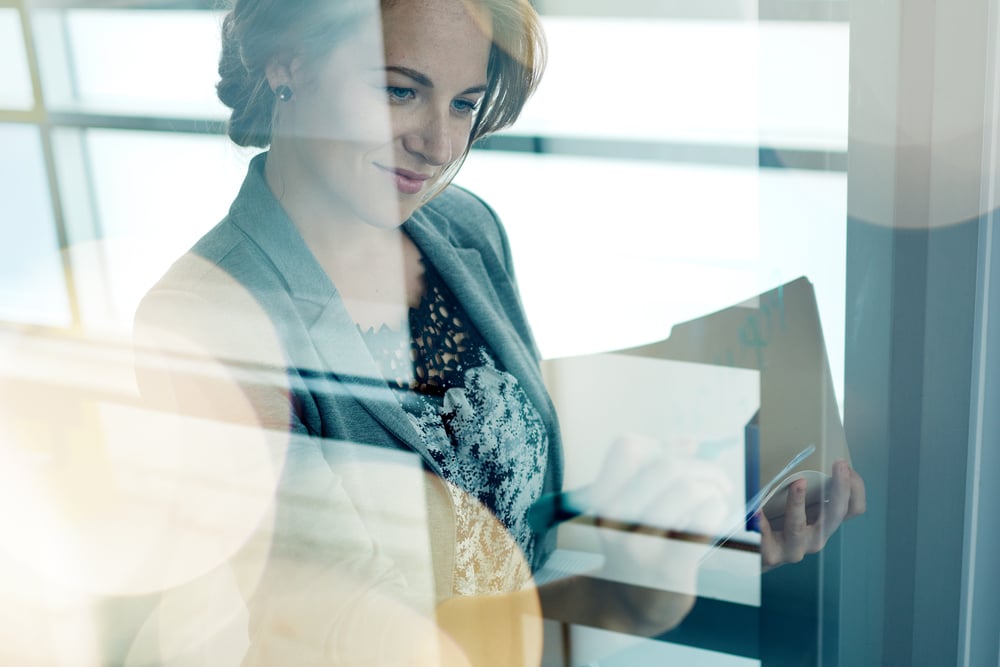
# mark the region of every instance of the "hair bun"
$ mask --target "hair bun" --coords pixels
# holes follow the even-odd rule
[[[275,97],[269,88],[263,68],[248,66],[245,56],[237,20],[234,9],[225,16],[222,28],[222,46],[218,69],[220,79],[216,86],[217,96],[232,111],[227,127],[228,136],[238,145],[247,146],[267,147],[270,142],[271,122]]]

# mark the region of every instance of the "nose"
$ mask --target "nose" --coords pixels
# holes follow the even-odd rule
[[[407,151],[418,156],[427,163],[434,166],[444,166],[452,161],[452,139],[450,135],[449,119],[447,114],[429,108],[426,113],[422,114],[416,127],[404,136],[404,146]]]

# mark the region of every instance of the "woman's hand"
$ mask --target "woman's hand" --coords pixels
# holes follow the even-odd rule
[[[597,577],[604,582],[599,599],[589,601],[600,606],[600,618],[596,620],[602,627],[637,634],[655,635],[670,629],[682,620],[694,603],[699,562],[707,546],[696,541],[708,543],[723,531],[726,522],[738,514],[739,506],[734,487],[720,465],[695,457],[693,442],[680,441],[667,443],[643,435],[627,435],[616,440],[609,450],[597,479],[582,495],[584,514],[594,517],[605,562]],[[664,539],[681,534],[684,540]],[[613,583],[627,580],[631,585]]]
[[[783,564],[800,562],[806,553],[817,553],[824,547],[828,539],[839,527],[843,521],[864,513],[866,504],[864,482],[858,473],[845,461],[837,461],[833,467],[833,478],[828,502],[822,503],[817,516],[809,516],[806,505],[807,483],[801,478],[790,485],[787,497],[784,523],[781,530],[774,530],[762,512],[758,515],[760,520],[762,572]]]
[[[735,508],[735,489],[722,467],[712,461],[696,458],[694,440],[661,441],[644,435],[630,434],[617,439],[608,451],[601,473],[586,493],[588,513],[599,518],[599,523],[649,534],[686,533],[711,537],[716,535]]]

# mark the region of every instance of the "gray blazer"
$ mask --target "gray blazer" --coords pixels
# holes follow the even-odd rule
[[[237,378],[262,424],[300,436],[294,463],[286,460],[283,484],[304,484],[303,479],[316,479],[315,471],[331,466],[321,450],[340,440],[418,453],[429,470],[440,473],[418,433],[378,373],[369,352],[335,288],[267,186],[263,173],[266,154],[255,157],[228,215],[177,262],[144,298],[135,318],[137,347],[162,346],[163,333],[196,341],[198,347],[223,360],[228,373]],[[539,370],[539,356],[519,299],[506,235],[494,212],[484,202],[465,190],[451,186],[406,221],[404,229],[447,284],[502,366],[517,379],[547,425],[549,448],[544,493],[561,488],[563,461],[556,417]],[[165,377],[176,376],[174,368],[165,374],[141,365],[137,373],[142,394],[153,402],[164,398]],[[192,412],[219,417],[219,410],[181,390],[168,401]],[[553,547],[551,536],[540,536],[533,568],[539,567]],[[284,376],[285,390],[276,390],[277,383],[261,380],[261,367]],[[294,524],[294,515],[283,519]]]

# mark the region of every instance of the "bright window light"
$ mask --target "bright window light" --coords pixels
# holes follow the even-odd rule
[[[773,145],[824,150],[847,150],[848,27],[840,23],[688,21],[552,17],[545,19],[550,61],[541,88],[529,103],[515,131],[528,134],[740,145]]]
[[[213,12],[197,11],[166,11],[78,10],[67,12],[67,25],[75,74],[79,108],[86,111],[149,114],[158,116],[191,115],[198,117],[225,117],[226,109],[214,96],[220,47],[221,15]]]
[[[23,110],[32,109],[34,102],[33,89],[26,54],[19,12],[15,9],[5,8],[0,10],[0,80],[3,84],[0,88],[0,108]]]
[[[224,217],[243,180],[252,151],[236,148],[225,137],[90,129],[88,140],[96,208],[99,212],[101,231],[99,240],[72,244],[79,276],[82,318],[89,328],[128,333],[138,301],[171,264]]]
[[[724,308],[805,274],[815,287],[838,396],[843,372],[843,352],[846,221],[846,176],[840,173],[701,166],[479,151],[472,154],[457,181],[483,197],[497,211],[510,235],[522,296],[544,357],[552,357],[615,349],[665,338],[674,324]]]
[[[0,320],[11,322],[67,326],[71,320],[65,280],[38,128],[33,126],[0,124],[0,144],[5,148],[0,153],[0,180],[4,185],[3,214],[0,218],[0,307]]]

